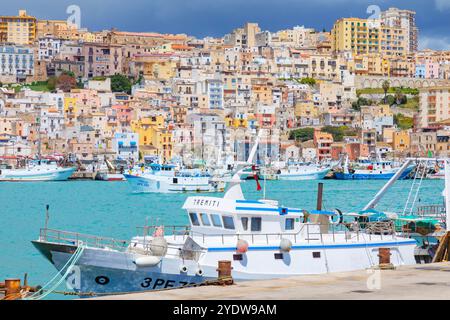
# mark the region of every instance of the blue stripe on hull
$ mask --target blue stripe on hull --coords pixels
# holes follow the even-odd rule
[[[372,247],[383,247],[400,246],[416,244],[415,240],[410,241],[392,242],[365,243],[347,244],[322,245],[297,245],[292,246],[292,249],[295,250],[328,249],[340,249]],[[264,247],[249,247],[248,250],[251,251],[280,250],[280,246],[266,246]],[[236,251],[237,247],[211,247],[207,250],[213,252],[224,251]]]
[[[392,178],[395,174],[395,171],[394,173],[382,174],[354,174],[348,173],[336,172],[334,177],[338,180],[387,180]],[[399,179],[405,179],[409,174],[412,170],[413,169],[407,169],[400,177]]]

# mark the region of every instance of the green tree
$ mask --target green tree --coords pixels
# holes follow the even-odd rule
[[[413,118],[407,117],[401,114],[395,114],[394,117],[394,124],[396,124],[400,129],[404,130],[413,128],[413,124],[414,124]]]
[[[132,84],[129,78],[125,76],[120,74],[117,74],[111,77],[111,90],[114,92],[127,92],[125,93],[131,94],[131,93]]]
[[[316,84],[316,80],[314,78],[308,77],[307,77],[300,79],[299,83],[300,82],[302,84],[306,84],[312,86],[314,86]]]
[[[303,142],[310,140],[312,140],[314,137],[314,128],[313,128],[307,127],[309,128],[302,128],[290,131],[290,139],[298,141]]]
[[[390,87],[390,82],[388,80],[384,80],[382,84],[382,88],[384,92],[384,100],[386,104],[386,99],[387,93]]]
[[[53,76],[51,77],[47,80],[47,85],[46,85],[48,90],[50,91],[54,91],[56,89],[57,79],[57,78]]]

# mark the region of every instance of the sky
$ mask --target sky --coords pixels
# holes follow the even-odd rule
[[[421,49],[428,48],[439,50],[450,50],[450,0],[19,0],[11,1],[1,0],[0,15],[17,14],[18,9],[26,9],[28,13],[41,19],[68,19],[67,8],[71,5],[79,6],[81,13],[81,26],[94,31],[98,31],[114,27],[120,30],[168,33],[184,33],[201,38],[206,36],[221,37],[247,22],[257,22],[263,30],[275,31],[301,25],[319,30],[325,29],[329,31],[337,19],[343,17],[356,17],[367,18],[372,15],[366,11],[370,5],[379,6],[382,11],[390,7],[413,10],[417,12],[416,19],[420,32],[419,45]]]

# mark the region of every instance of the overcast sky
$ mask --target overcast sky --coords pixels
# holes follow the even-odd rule
[[[341,17],[359,17],[366,18],[370,16],[367,12],[368,5],[377,5],[383,10],[392,7],[415,10],[417,14],[417,23],[420,29],[420,48],[450,49],[450,0],[286,0],[19,0],[11,1],[1,0],[0,14],[16,14],[19,8],[27,9],[28,13],[42,19],[67,19],[66,8],[70,5],[78,5],[81,9],[81,25],[95,31],[114,28],[130,31],[151,31],[165,33],[185,33],[199,37],[210,36],[222,36],[247,21],[258,22],[262,29],[273,31],[298,25],[303,25],[321,30],[330,30],[335,20]]]

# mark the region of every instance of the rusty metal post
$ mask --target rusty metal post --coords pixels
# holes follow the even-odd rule
[[[21,280],[19,279],[6,279],[5,282],[5,299],[12,298],[20,293],[21,289]]]
[[[318,186],[317,203],[317,210],[320,211],[322,210],[323,194],[323,183],[319,183]]]
[[[233,279],[231,274],[231,270],[233,269],[231,265],[231,261],[221,260],[223,261],[218,261],[218,269],[217,267],[218,275],[218,281],[222,284],[228,285],[233,284]]]
[[[388,264],[392,263],[390,261],[391,252],[390,254],[390,248],[379,248],[379,255],[378,253],[379,261],[379,265]]]

